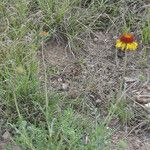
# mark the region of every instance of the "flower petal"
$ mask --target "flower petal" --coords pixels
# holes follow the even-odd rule
[[[127,44],[122,42],[121,47],[122,50],[125,50],[127,45]]]
[[[121,48],[122,42],[119,40],[117,40],[116,43],[116,48]]]
[[[120,41],[127,44],[128,43],[132,43],[134,40],[134,36],[132,34],[126,33],[124,34],[120,37]]]
[[[132,50],[132,46],[133,48],[132,43],[128,43],[126,47],[126,50]]]
[[[132,45],[131,51],[132,49],[133,51],[137,49],[138,44],[135,42],[134,42],[130,45]]]

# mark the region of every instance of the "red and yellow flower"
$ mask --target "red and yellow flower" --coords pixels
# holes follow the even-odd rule
[[[138,45],[139,44],[135,41],[135,37],[131,34],[126,34],[128,33],[121,35],[120,37],[116,42],[116,48],[118,48],[124,51],[129,51],[127,50],[135,51],[137,49]]]

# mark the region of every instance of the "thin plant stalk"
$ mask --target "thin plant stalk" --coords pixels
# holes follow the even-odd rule
[[[126,71],[127,65],[127,52],[125,51],[124,63],[123,70],[123,79],[126,75]]]
[[[17,100],[16,95],[14,90],[13,93],[13,94],[15,105],[19,118],[20,119],[22,119],[19,109]]]
[[[45,80],[44,84],[45,96],[46,110],[46,121],[48,129],[49,135],[49,139],[51,136],[51,131],[49,125],[49,121],[48,117],[49,113],[48,108],[49,103],[48,96],[47,79],[46,67],[47,68],[46,66],[44,54],[44,40],[42,40],[42,45],[41,43],[42,47],[41,49],[42,53],[42,59],[44,71],[44,80]]]

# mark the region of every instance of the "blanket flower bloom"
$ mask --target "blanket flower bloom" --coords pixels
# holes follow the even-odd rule
[[[138,44],[135,40],[134,36],[131,34],[126,33],[122,35],[121,35],[119,39],[116,41],[116,46],[115,44],[116,48],[119,48],[123,51],[129,51],[127,50],[135,51],[137,49],[138,45]]]

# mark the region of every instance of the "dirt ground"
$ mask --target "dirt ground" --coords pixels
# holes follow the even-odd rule
[[[124,125],[123,130],[118,119],[114,119],[110,124],[111,128],[117,125],[118,129],[112,137],[112,141],[113,145],[116,145],[120,139],[124,139],[127,143],[127,150],[146,150],[150,149],[150,136],[148,136],[149,131],[147,125],[144,124],[144,119],[141,118],[142,114],[149,115],[149,111],[145,110],[144,106],[139,104],[135,101],[135,97],[139,94],[148,94],[150,84],[149,80],[150,70],[149,66],[150,64],[150,54],[147,54],[147,58],[143,57],[144,52],[140,43],[137,51],[133,52],[127,52],[127,63],[125,67],[125,59],[119,51],[117,55],[115,47],[114,48],[116,37],[107,32],[107,34],[100,32],[96,32],[93,37],[87,36],[84,42],[84,46],[82,50],[78,51],[73,51],[67,47],[54,40],[49,41],[48,43],[44,45],[43,50],[39,52],[39,59],[44,61],[45,65],[41,61],[41,74],[40,78],[43,78],[44,67],[46,67],[48,82],[48,87],[57,91],[65,92],[68,98],[72,99],[76,99],[82,95],[87,102],[91,103],[100,110],[104,118],[107,114],[107,108],[110,103],[112,99],[112,93],[119,93],[123,86],[125,91],[124,95],[128,101],[129,107],[127,107],[136,114],[133,120],[128,124]],[[127,70],[124,72],[124,68]]]

